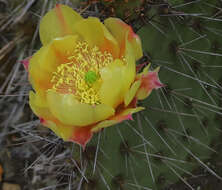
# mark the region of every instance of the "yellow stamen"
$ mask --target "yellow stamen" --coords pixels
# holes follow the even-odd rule
[[[83,103],[92,104],[92,105],[96,104],[100,104],[100,99],[98,91],[101,82],[99,72],[100,69],[108,65],[113,62],[113,58],[111,54],[106,52],[101,52],[98,47],[91,47],[85,42],[78,42],[76,46],[75,50],[70,57],[68,57],[69,62],[62,64],[58,66],[56,72],[54,72],[51,81],[53,85],[53,89],[60,93],[71,93],[75,95],[76,99]],[[87,82],[86,77],[90,73],[98,77],[91,83]]]

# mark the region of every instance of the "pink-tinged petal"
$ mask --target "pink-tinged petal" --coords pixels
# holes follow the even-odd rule
[[[94,127],[90,130],[93,132],[98,132],[103,129],[114,125],[120,123],[125,120],[133,120],[132,115],[132,114],[123,115],[119,114],[117,114],[117,115],[106,120],[100,122],[93,126]]]
[[[162,87],[165,85],[161,83],[159,79],[158,74],[159,68],[158,68],[154,71],[148,72],[147,74],[143,75],[141,75],[139,80],[141,80],[141,84],[136,96],[140,100],[144,99],[149,96],[149,95],[152,91],[153,89],[157,89]]]
[[[31,58],[31,56],[27,58],[21,61],[21,62],[23,65],[26,71],[28,72],[28,67],[30,62],[29,61]]]
[[[142,68],[148,64],[147,62],[144,63],[136,65],[136,72],[138,73]]]
[[[77,143],[83,147],[84,150],[86,145],[89,142],[93,135],[92,130],[91,132],[92,126],[88,126],[86,127],[76,127],[73,132],[72,136],[70,137],[69,141],[75,141],[73,142]]]
[[[125,115],[118,115],[112,118],[112,120],[115,120],[119,122],[119,123],[125,120],[133,120],[132,114],[129,114]]]
[[[134,108],[126,108],[122,110],[119,110],[116,114],[115,116],[111,117],[106,120],[100,122],[94,126],[93,127],[91,130],[93,132],[97,132],[102,129],[108,127],[122,122],[126,120],[133,120],[132,115],[132,114],[140,111],[144,109],[143,107],[138,107]]]
[[[93,131],[91,130],[93,126],[93,125],[82,127],[67,125],[66,125],[55,119],[46,120],[42,118],[40,118],[43,122],[42,124],[47,127],[51,129],[54,133],[65,141],[69,141],[74,142],[82,146],[83,148],[83,150],[88,142],[89,142],[93,135]]]
[[[141,111],[145,108],[141,107],[136,107],[137,101],[137,100],[135,97],[126,108],[124,104],[122,104],[117,107],[115,115],[103,121],[99,122],[92,127],[91,131],[93,132],[97,132],[102,129],[116,124],[120,123],[125,120],[133,120],[132,115],[133,114],[137,112]]]
[[[145,108],[141,107],[138,107],[134,108],[125,108],[120,111],[114,116],[108,119],[113,120],[114,120],[118,122],[118,123],[123,121],[126,120],[133,120],[132,115],[132,114],[143,110]]]
[[[133,120],[132,114],[129,114],[125,116],[124,120]]]
[[[44,125],[45,122],[46,124],[46,120],[43,118],[38,118],[40,119],[40,123]]]
[[[142,57],[143,53],[141,43],[141,41],[138,35],[134,33],[134,32],[131,26],[130,26],[121,20],[117,18],[109,18],[104,21],[104,23],[105,25],[112,34],[115,37],[119,44],[120,48],[120,53],[119,57],[121,58],[125,54],[125,50],[126,46],[125,47],[126,41],[127,39],[133,48],[133,52],[136,59],[136,60]]]
[[[134,98],[130,103],[128,106],[128,107],[135,108],[137,105],[137,98],[135,96]]]

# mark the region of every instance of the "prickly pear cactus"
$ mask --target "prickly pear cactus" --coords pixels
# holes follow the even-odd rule
[[[192,189],[192,187],[184,178],[184,174],[191,175],[191,170],[198,165],[202,166],[213,175],[221,179],[215,172],[202,161],[208,159],[214,151],[210,146],[211,141],[219,136],[219,127],[217,117],[221,115],[220,99],[221,57],[221,53],[220,44],[222,41],[220,34],[220,21],[213,16],[219,14],[216,8],[218,6],[216,1],[195,2],[173,1],[166,2],[162,1],[157,2],[143,1],[138,9],[142,13],[131,12],[132,16],[130,21],[135,29],[137,29],[143,43],[145,58],[140,61],[151,62],[154,66],[161,66],[161,72],[160,77],[166,84],[165,89],[152,94],[146,101],[142,102],[142,106],[147,108],[145,112],[140,113],[134,118],[134,122],[127,122],[105,130],[99,136],[85,151],[87,161],[90,165],[87,173],[89,177],[94,173],[93,183],[96,184],[95,189],[133,189],[160,189],[178,180],[179,179]],[[116,14],[121,17],[121,11],[127,7],[117,9]],[[129,7],[133,5],[128,3]],[[78,153],[75,158],[79,157]]]
[[[193,176],[190,171],[199,165],[218,178],[222,179],[210,168],[203,161],[209,158],[214,151],[210,144],[212,140],[217,138],[219,134],[219,125],[217,119],[221,114],[220,100],[221,96],[220,79],[222,75],[221,61],[222,51],[220,47],[222,40],[220,33],[221,19],[217,18],[219,13],[217,9],[218,5],[218,1],[206,1],[202,2],[190,1],[169,1],[168,3],[164,1],[144,1],[140,6],[141,14],[132,12],[132,26],[137,29],[143,43],[145,57],[141,62],[151,62],[153,67],[157,66],[161,66],[160,78],[167,86],[161,91],[154,93],[145,101],[140,103],[147,108],[144,112],[137,114],[133,122],[126,122],[115,127],[107,129],[100,134],[88,148],[85,153],[87,160],[90,165],[87,173],[89,177],[94,173],[93,182],[98,185],[94,189],[160,189],[180,179],[192,190],[192,186],[184,179],[184,174]],[[121,7],[115,13],[121,12]],[[78,154],[74,158],[79,158]]]
[[[128,121],[106,129],[94,136],[84,151],[78,145],[63,142],[46,129],[39,126],[39,121],[34,117],[30,117],[26,96],[5,97],[1,104],[8,102],[11,107],[15,100],[23,103],[23,107],[13,108],[14,113],[20,111],[15,122],[5,120],[4,130],[8,133],[18,132],[18,142],[22,144],[21,149],[26,151],[26,158],[33,158],[24,165],[26,172],[30,172],[34,177],[25,179],[33,181],[24,187],[24,189],[46,187],[52,189],[105,190],[126,190],[135,189],[160,190],[180,180],[190,189],[194,189],[186,179],[193,177],[192,170],[200,166],[216,178],[221,179],[216,170],[204,162],[216,151],[211,142],[215,142],[220,134],[222,110],[221,106],[222,78],[222,48],[221,11],[222,5],[220,1],[212,0],[200,1],[176,0],[166,1],[162,0],[124,1],[103,1],[99,2],[93,1],[82,1],[76,4],[76,1],[62,1],[76,8],[85,16],[109,17],[112,13],[129,23],[140,36],[143,44],[144,56],[138,63],[142,65],[152,63],[152,67],[160,66],[160,79],[166,86],[162,89],[151,94],[149,98],[140,104],[147,109],[133,117],[135,121]],[[17,79],[23,74],[24,69],[18,66],[12,68],[12,73],[16,73],[6,89],[7,93],[18,94],[24,94],[30,88],[19,85]],[[42,15],[51,7],[60,1],[33,1],[29,8],[36,15]],[[31,33],[32,39],[30,56],[34,52],[34,48],[39,44],[35,34]],[[20,52],[20,60],[27,56],[24,43],[21,49],[17,47],[16,52]],[[12,83],[18,87],[11,90]],[[26,124],[21,116],[26,115]],[[46,179],[42,180],[42,174],[47,175]]]

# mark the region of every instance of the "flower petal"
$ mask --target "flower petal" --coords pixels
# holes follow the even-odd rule
[[[44,106],[39,104],[41,100],[39,98],[35,93],[31,91],[30,94],[30,105],[34,113],[39,117],[40,117],[41,123],[45,126],[51,129],[56,135],[60,137],[65,141],[73,141],[83,146],[84,147],[88,141],[89,141],[92,136],[91,127],[89,126],[81,127],[77,127],[70,125],[63,124],[63,123],[58,120],[54,116],[47,107],[42,107]]]
[[[153,89],[157,89],[162,87],[164,86],[160,81],[158,75],[159,68],[158,68],[153,71],[149,71],[147,74],[143,75],[142,75],[139,77],[141,81],[141,84],[136,96],[137,96],[137,99],[142,100],[149,96],[149,95],[152,91]],[[144,73],[146,73],[145,71]]]
[[[122,88],[124,79],[123,74],[124,68],[123,63],[121,60],[117,59],[114,62],[106,67],[102,68],[100,71],[100,73],[102,80],[103,81],[99,92],[101,100],[102,103],[110,106],[114,108],[120,103],[121,103],[123,99]]]
[[[25,69],[28,73],[28,68],[30,61],[31,57],[27,57],[27,58],[21,61],[21,62],[24,66]]]
[[[128,25],[121,20],[117,18],[109,18],[104,21],[104,23],[105,25],[112,34],[117,40],[121,48],[120,58],[123,54],[124,56],[125,49],[125,45],[126,35],[128,35],[128,40],[131,44],[133,48],[136,60],[142,57],[143,53],[142,50],[141,41],[138,35],[135,34],[132,29],[131,26]]]
[[[124,100],[125,107],[128,106],[135,96],[141,84],[141,81],[139,80],[137,81],[135,81],[132,85],[131,87],[125,95]]]
[[[44,119],[45,120],[55,120],[55,118],[47,107],[47,104],[41,96],[37,94],[32,91],[30,91],[29,94],[29,104],[33,112],[39,117]]]
[[[45,120],[43,124],[45,126],[51,129],[57,136],[61,138],[65,141],[68,141],[72,135],[74,130],[75,130],[75,127],[67,125],[65,125],[58,121]]]
[[[151,64],[146,65],[143,69],[143,71],[137,74],[136,78],[141,78],[142,75],[146,75],[149,71],[149,67],[150,69]]]
[[[67,61],[68,63],[67,57],[69,57],[68,51],[69,52],[70,52],[74,51],[76,39],[78,37],[74,36],[67,36],[63,38],[58,38],[54,40],[49,44],[46,46],[44,46],[38,51],[33,55],[29,61],[29,78],[32,85],[36,92],[37,91],[41,91],[45,92],[48,89],[52,87],[51,81],[52,77],[52,74],[56,69],[58,65],[63,63]]]
[[[44,46],[38,51],[34,54],[30,60],[29,69],[29,79],[31,83],[33,88],[36,90],[40,89],[45,90],[51,87],[51,85],[50,81],[52,76],[51,74],[54,69],[54,65],[56,65],[58,64],[58,60],[56,59],[54,51],[48,46]]]
[[[96,105],[91,105],[78,102],[75,98],[73,94],[60,94],[52,90],[48,90],[47,95],[47,99],[49,106],[49,108],[52,113],[58,120],[67,125],[79,126],[83,126],[90,125],[97,122],[105,119],[113,115],[114,115],[115,110],[111,107],[107,105],[102,104]]]
[[[136,71],[138,74],[140,70],[145,66],[147,66],[148,62],[146,62],[136,65]]]
[[[144,107],[137,107],[135,108],[126,108],[121,111],[112,117],[111,116],[110,120],[114,120],[120,122],[124,121],[125,120],[130,120],[128,119],[132,120],[131,114],[132,115],[134,113],[141,111],[145,109]]]
[[[125,94],[129,89],[134,80],[135,80],[136,70],[135,57],[133,53],[133,49],[130,43],[126,39],[125,50],[125,55],[124,60],[125,58],[125,64],[126,64],[123,71],[123,76],[124,80],[122,81],[123,83],[123,89],[122,94],[125,95]]]
[[[50,120],[45,120],[43,124],[45,126],[51,129],[57,136],[61,138],[65,141],[69,141],[77,143],[83,147],[84,149],[86,145],[92,137],[93,133],[91,130],[92,126],[80,127],[78,127],[66,125],[58,121],[55,122]]]
[[[131,45],[128,41],[126,41],[126,45],[125,54],[124,60],[116,59],[113,63],[106,67],[100,70],[100,74],[103,82],[101,87],[100,90],[100,95],[102,102],[103,103],[111,106],[114,108],[123,102],[125,94],[129,89],[132,83],[135,79],[136,71],[135,59]]]
[[[63,37],[67,35],[71,35],[75,34],[76,24],[78,22],[82,20],[83,18],[76,12],[71,8],[65,5],[57,4],[55,8],[49,11],[42,19],[40,23],[39,34],[40,32],[40,38],[43,45],[47,45],[49,43],[54,39],[59,37]]]
[[[102,129],[116,124],[121,122],[125,120],[132,120],[132,114],[140,111],[144,109],[143,107],[138,107],[134,108],[127,108],[122,110],[112,117],[111,117],[107,120],[102,121],[95,125],[91,130],[93,132],[97,132]]]
[[[116,58],[117,58],[119,54],[119,47],[117,42],[115,39],[106,28],[99,20],[98,18],[90,17],[81,21],[76,24],[76,31],[83,39],[84,40],[90,44],[88,45],[94,46],[96,45],[102,52],[106,51],[111,53],[115,59]]]
[[[102,121],[95,125],[91,130],[93,132],[97,132],[102,129],[116,124],[118,123],[118,121],[112,120],[105,120],[103,121]]]
[[[76,35],[67,35],[67,36],[59,38],[54,39],[50,45],[50,46],[53,50],[55,53],[56,58],[59,59],[60,64],[68,62],[68,57],[73,55],[72,53],[74,52],[76,47],[76,43],[78,39],[78,36]]]
[[[73,131],[72,135],[69,139],[69,141],[73,141],[73,142],[77,143],[83,147],[84,150],[86,145],[89,142],[93,135],[93,132],[91,130],[92,126],[87,126],[85,127],[75,127]]]

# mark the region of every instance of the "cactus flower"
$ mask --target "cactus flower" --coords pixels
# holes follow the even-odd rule
[[[132,114],[145,109],[142,107],[136,107],[137,101],[147,98],[153,89],[159,88],[163,86],[159,80],[158,75],[158,69],[150,72],[148,66],[140,73],[136,73],[136,60],[142,57],[142,50],[140,38],[135,34],[130,26],[117,18],[108,18],[102,23],[98,18],[90,17],[86,19],[82,18],[79,14],[67,6],[58,4],[43,17],[40,23],[39,33],[42,46],[34,55],[24,61],[25,66],[28,73],[29,79],[34,91],[30,91],[29,98],[29,104],[34,113],[39,117],[42,124],[50,129],[65,141],[72,141],[78,143],[84,147],[91,138],[94,133],[99,131],[104,128],[132,118]]]

